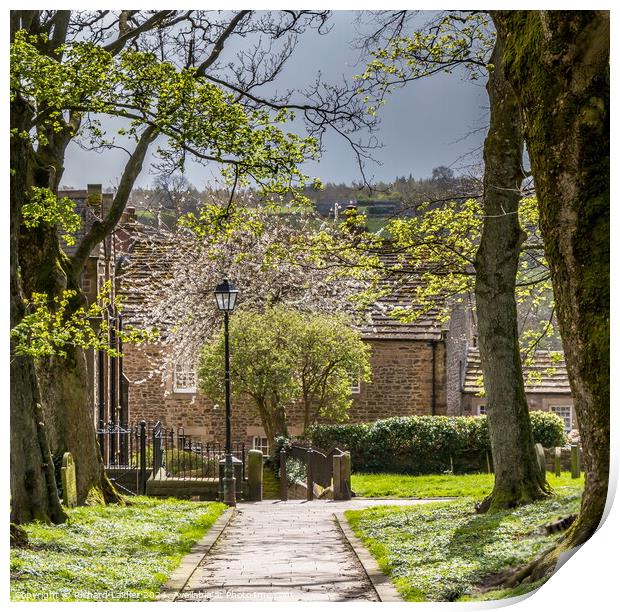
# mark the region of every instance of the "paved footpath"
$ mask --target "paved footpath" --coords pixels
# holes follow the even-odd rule
[[[377,594],[357,558],[346,542],[334,518],[334,512],[377,505],[408,505],[425,502],[421,500],[363,500],[359,498],[348,502],[316,500],[311,502],[297,501],[280,502],[272,501],[238,504],[236,513],[212,549],[195,570],[184,589],[178,595],[177,601],[347,601],[355,600],[378,601]]]

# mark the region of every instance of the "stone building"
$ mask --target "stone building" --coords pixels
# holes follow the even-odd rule
[[[129,416],[127,399],[128,395],[127,379],[123,375],[123,358],[112,357],[103,351],[88,350],[87,355],[87,365],[90,381],[90,395],[95,427],[99,429],[107,424],[127,422]],[[123,253],[128,252],[135,233],[136,221],[135,210],[129,206],[123,214],[113,233],[93,248],[83,270],[81,278],[81,288],[88,302],[93,303],[105,282],[110,282],[112,298],[116,289],[116,275]],[[103,193],[101,184],[89,184],[85,190],[60,190],[57,196],[71,199],[76,205],[75,209],[81,219],[80,227],[76,235],[76,245],[64,245],[65,253],[72,255],[79,244],[81,239],[92,227],[94,223],[103,219],[109,212],[113,202],[114,193]],[[112,330],[110,342],[115,348],[122,349],[116,337],[115,331],[122,327],[122,315],[115,308],[111,308],[104,314]]]
[[[439,309],[433,309],[414,323],[400,323],[387,314],[392,307],[405,305],[415,283],[410,282],[374,305],[368,323],[359,329],[363,339],[371,345],[372,383],[367,383],[351,378],[352,407],[349,413],[351,422],[361,422],[393,416],[423,414],[446,414],[445,331],[442,327]],[[195,370],[191,364],[164,364],[166,356],[162,344],[124,346],[123,373],[128,381],[128,396],[130,420],[162,421],[171,428],[184,428],[186,434],[221,441],[224,437],[224,416],[222,408],[198,392]],[[143,240],[136,240],[126,257],[131,262],[119,283],[125,320],[129,324],[140,325],[144,305],[138,288],[166,273],[167,260],[166,251],[171,247],[150,235]],[[259,417],[251,406],[234,403],[233,439],[266,449],[267,441]],[[303,418],[300,407],[291,406],[288,410],[290,435],[300,435]]]
[[[523,368],[526,396],[530,410],[541,410],[554,412],[564,421],[565,431],[569,432],[577,427],[570,387],[564,360],[554,358],[555,353],[547,351],[538,350]],[[479,351],[475,346],[468,349],[468,358],[461,390],[461,396],[462,414],[475,416],[486,413],[486,398],[480,394],[480,382],[482,374]]]
[[[476,415],[485,413],[485,400],[480,395],[480,366],[472,304],[468,296],[453,305],[448,319],[441,318],[440,308],[431,309],[412,323],[399,322],[388,315],[391,307],[407,305],[417,281],[411,280],[374,304],[367,323],[359,331],[371,348],[372,380],[368,384],[352,378],[350,422],[365,422],[393,416],[422,415]],[[99,428],[108,425],[124,425],[144,419],[149,422],[161,421],[174,429],[183,428],[186,434],[220,442],[224,440],[224,409],[197,391],[196,373],[192,364],[167,363],[164,345],[158,344],[119,346],[113,334],[110,342],[123,351],[123,358],[114,358],[100,352],[88,356],[94,423]],[[140,313],[144,306],[120,280],[124,262],[131,261],[130,274],[146,283],[167,272],[166,252],[170,247],[151,230],[136,222],[135,210],[128,208],[113,234],[93,250],[83,273],[82,287],[89,301],[96,299],[97,291],[107,279],[124,299],[122,312],[111,311],[107,314],[114,330],[129,324],[140,325]],[[564,362],[550,362],[549,354],[537,352],[526,389],[531,409],[552,410],[565,420],[567,429],[576,427]],[[89,185],[86,190],[60,192],[75,201],[83,220],[81,232],[87,231],[94,221],[105,215],[112,203],[113,194],[102,193],[100,185]],[[267,442],[260,420],[251,406],[236,403],[233,407],[233,440],[267,450]],[[288,409],[291,435],[301,434],[302,413],[294,406]]]
[[[411,323],[399,322],[388,314],[393,307],[408,305],[418,280],[409,280],[374,304],[367,323],[359,329],[363,340],[371,346],[372,381],[367,383],[352,378],[349,422],[366,422],[394,416],[425,415],[475,415],[484,413],[484,398],[479,396],[479,358],[476,346],[476,329],[471,299],[468,295],[453,304],[449,319],[442,318],[439,307],[431,309]],[[128,346],[124,348],[123,370],[128,382],[129,415],[131,420],[161,421],[173,428],[184,428],[186,434],[216,441],[224,440],[224,408],[198,392],[195,368],[190,364],[170,364],[162,369],[165,358],[162,345],[151,344],[147,346]],[[571,405],[564,362],[553,363],[556,373],[542,378],[530,377],[528,385],[528,400],[532,409],[554,410],[564,417],[565,406]],[[162,241],[150,239],[136,242],[128,257],[132,264],[129,273],[144,283],[166,272],[166,245]],[[233,407],[233,439],[267,450],[267,441],[260,420],[252,406],[236,402]],[[127,322],[139,325],[142,305],[138,296],[128,290],[123,294]],[[293,405],[288,410],[290,435],[301,434],[302,412]],[[543,371],[543,353],[537,353],[537,369]]]

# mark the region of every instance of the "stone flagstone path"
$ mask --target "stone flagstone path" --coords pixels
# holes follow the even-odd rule
[[[308,502],[301,501],[244,503],[237,506],[237,513],[232,519],[213,548],[195,570],[184,589],[178,594],[177,601],[348,601],[355,600],[378,601],[378,596],[356,556],[350,548],[334,518],[334,512],[377,505],[409,505],[423,502],[427,500],[376,500],[359,498],[348,502],[339,502],[319,500]]]

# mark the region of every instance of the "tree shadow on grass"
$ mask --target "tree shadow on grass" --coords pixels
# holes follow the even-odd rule
[[[483,554],[485,545],[497,541],[497,533],[502,523],[509,518],[504,513],[483,514],[472,514],[470,520],[456,529],[449,541],[447,549],[451,556],[461,555],[466,551],[466,557],[478,557]]]
[[[486,548],[499,540],[499,532],[503,522],[509,518],[502,513],[489,515],[472,515],[470,519],[454,531],[446,546],[446,557],[450,559],[463,559],[469,562],[474,561],[482,567],[486,566],[483,558],[488,555]],[[463,595],[465,584],[459,584],[457,580],[453,588],[444,591],[444,601],[454,601]],[[477,571],[472,568],[472,574],[466,581],[467,583],[479,581],[483,576],[477,576]]]

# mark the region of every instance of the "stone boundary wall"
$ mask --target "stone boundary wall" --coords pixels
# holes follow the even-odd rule
[[[571,471],[571,447],[561,447],[561,467],[562,471]],[[555,472],[555,448],[544,448],[546,468],[548,472]]]

